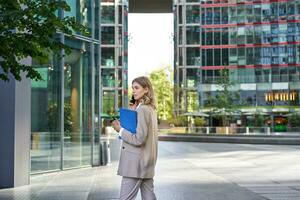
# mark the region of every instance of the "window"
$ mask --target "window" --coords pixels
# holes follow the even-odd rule
[[[206,52],[207,50],[207,55],[206,60],[207,58],[207,64],[206,62],[207,66],[213,66],[214,65],[213,62],[213,49],[207,49]]]
[[[102,28],[101,26],[101,44],[115,44],[115,28],[113,27],[107,27],[103,26]]]
[[[101,70],[102,86],[105,87],[111,87],[109,88],[115,87],[115,70],[113,69],[103,69]]]
[[[214,63],[215,61],[214,65],[216,66],[220,66],[221,64],[221,49],[214,49]]]
[[[221,8],[219,7],[215,7],[214,10],[214,24],[220,24],[221,22]]]
[[[214,31],[214,45],[220,45],[221,43],[221,30],[223,29],[215,28]]]
[[[106,6],[101,6],[101,23],[104,24],[114,24],[115,20],[115,7],[113,6],[108,6],[104,5]]]
[[[193,88],[198,86],[197,85],[199,84],[200,69],[196,68],[187,68],[186,71],[186,80],[187,84],[186,82],[187,87]]]
[[[200,23],[200,9],[199,5],[187,5],[186,8],[186,23]]]
[[[111,67],[115,66],[115,53],[114,48],[102,48],[101,53],[101,65],[107,67]]]
[[[221,28],[222,40],[222,45],[226,45],[229,44],[229,39],[228,28],[223,28],[222,30]]]
[[[186,34],[187,44],[200,44],[200,27],[198,26],[187,26],[186,29]]]
[[[222,59],[221,63],[222,61],[221,65],[223,66],[227,66],[229,64],[229,60],[228,49],[222,49]]]
[[[200,50],[199,47],[187,47],[186,50],[187,52],[186,53],[187,59],[186,64],[190,66],[200,66],[201,64]]]

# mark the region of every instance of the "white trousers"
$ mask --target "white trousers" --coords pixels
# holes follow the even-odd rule
[[[143,179],[135,178],[123,177],[122,179],[120,195],[120,200],[134,200],[136,197],[140,188],[141,192],[141,194],[142,200],[156,200],[156,195],[155,197],[154,189],[153,178],[149,179]]]

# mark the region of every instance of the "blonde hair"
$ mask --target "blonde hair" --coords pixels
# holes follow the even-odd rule
[[[144,95],[141,99],[141,103],[145,105],[149,105],[156,109],[156,104],[154,91],[152,85],[152,84],[149,79],[150,78],[143,76],[141,76],[136,78],[132,81],[132,85],[135,82],[142,86],[145,90],[146,87],[148,90],[148,92],[144,94]]]

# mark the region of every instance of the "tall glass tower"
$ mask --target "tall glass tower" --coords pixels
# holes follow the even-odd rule
[[[102,93],[102,112],[104,116],[109,116],[116,115],[118,108],[127,105],[127,87],[128,52],[127,37],[128,33],[127,31],[128,27],[127,23],[128,9],[128,2],[123,0],[105,0],[101,2],[101,61]]]
[[[286,124],[286,114],[300,110],[300,2],[296,0],[257,0],[179,0],[174,2],[175,30],[176,35],[175,50],[175,113],[179,114],[202,109],[206,111],[211,99],[217,95],[218,88],[216,84],[220,78],[220,70],[225,68],[229,70],[229,78],[237,84],[230,90],[240,92],[240,109],[242,113],[248,113],[256,109],[269,114],[275,124]]]

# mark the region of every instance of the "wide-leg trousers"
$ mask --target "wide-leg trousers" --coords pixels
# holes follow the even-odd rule
[[[153,178],[149,179],[131,178],[129,177],[122,177],[121,187],[120,194],[120,200],[134,200],[136,197],[140,188],[141,192],[141,194],[142,200],[156,200],[156,195],[155,197],[154,189]]]

